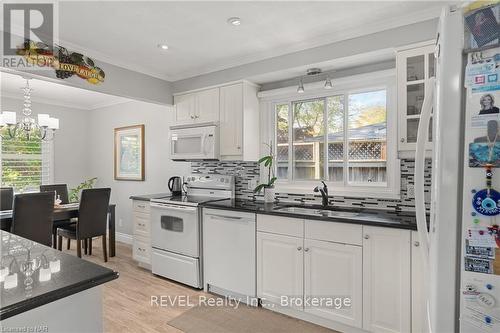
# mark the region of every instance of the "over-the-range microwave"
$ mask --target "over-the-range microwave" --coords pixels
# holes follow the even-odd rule
[[[182,125],[170,127],[170,147],[171,159],[179,161],[200,160],[220,160],[219,145],[219,127],[215,124],[207,124],[205,125]]]

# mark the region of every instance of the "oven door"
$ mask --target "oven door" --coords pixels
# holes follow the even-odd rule
[[[199,257],[199,246],[200,238],[199,234],[200,228],[199,224],[198,211],[197,207],[176,205],[171,204],[157,203],[151,202],[151,233],[152,247],[158,249],[172,252],[196,258]]]
[[[218,145],[218,131],[216,126],[204,126],[202,127],[180,128],[171,129],[170,146],[171,144],[171,160],[219,160]]]

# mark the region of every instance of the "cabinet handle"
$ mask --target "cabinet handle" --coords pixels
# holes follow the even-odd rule
[[[405,138],[401,138],[400,140],[403,144],[405,142]]]
[[[194,119],[194,116],[192,115],[189,117],[192,119]]]
[[[420,244],[419,241],[415,241],[414,244],[415,247],[419,247]]]
[[[364,239],[369,239],[370,237],[367,233],[364,237]]]
[[[241,148],[241,146],[237,146],[237,149],[240,150]]]
[[[300,247],[297,247],[297,250],[300,251],[302,250],[302,247],[298,246]]]
[[[304,251],[307,252],[309,251],[309,248],[305,248]]]

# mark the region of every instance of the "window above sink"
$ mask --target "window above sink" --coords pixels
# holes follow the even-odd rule
[[[291,92],[274,96],[266,91],[265,103],[267,107],[262,108],[269,122],[266,142],[273,141],[276,156],[277,192],[292,193],[310,193],[320,180],[325,180],[329,186],[331,195],[394,198],[399,198],[399,163],[397,159],[396,102],[396,79],[394,70],[390,70],[337,79],[333,80],[333,89],[313,89],[306,87],[306,93]]]

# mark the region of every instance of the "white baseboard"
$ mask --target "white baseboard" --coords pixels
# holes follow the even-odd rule
[[[115,240],[121,242],[128,244],[133,244],[133,236],[129,234],[117,232],[115,234]]]

